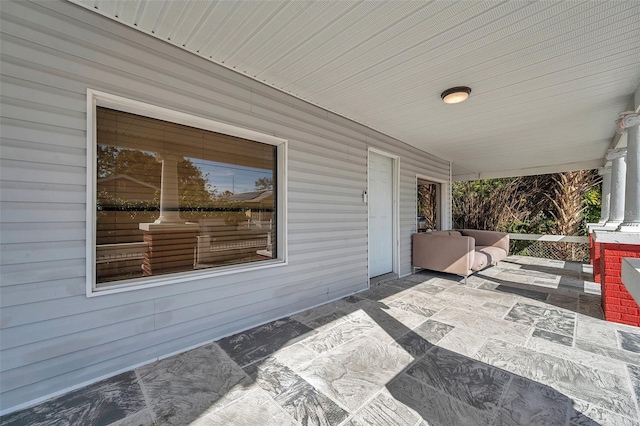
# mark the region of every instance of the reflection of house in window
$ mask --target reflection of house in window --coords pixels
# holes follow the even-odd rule
[[[272,234],[274,214],[273,208],[274,204],[274,194],[272,189],[235,194],[229,198],[242,204],[247,207],[246,214],[250,223],[255,229],[270,230],[267,234],[267,241],[266,248],[257,251],[258,255],[265,258],[269,258],[273,257],[273,253]]]
[[[273,218],[274,195],[272,190],[267,190],[255,191],[235,194],[230,197],[230,201],[235,202],[246,208],[246,215],[251,223],[260,228],[267,228]]]
[[[112,194],[117,198],[122,200],[139,201],[153,201],[155,198],[159,188],[155,186],[126,175],[122,174],[119,175],[97,179],[97,186],[98,192],[105,191],[110,194]]]
[[[278,258],[276,212],[276,196],[272,188],[279,188],[275,174],[278,146],[106,108],[96,107],[97,139],[96,220],[95,224],[96,260],[96,287],[101,288],[130,279],[259,262]],[[218,193],[219,174],[245,179],[260,176],[256,184],[265,185],[263,190],[238,194]]]
[[[201,233],[197,238],[198,244],[196,258],[196,267],[210,267],[218,263],[223,263],[241,257],[259,259],[273,259],[274,201],[274,194],[272,189],[263,190],[234,194],[228,197],[229,204],[234,212],[228,212],[224,218],[199,220]]]

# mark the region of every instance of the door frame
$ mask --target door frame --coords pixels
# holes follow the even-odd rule
[[[367,194],[369,194],[370,188],[370,153],[381,155],[392,159],[392,197],[393,201],[392,216],[392,231],[393,235],[392,262],[392,269],[391,273],[399,275],[400,255],[400,243],[399,238],[400,234],[399,223],[400,214],[399,205],[400,157],[385,151],[372,147],[368,147],[367,154]],[[371,273],[370,262],[370,237],[371,233],[369,221],[369,201],[367,197],[367,274],[370,286]]]
[[[417,190],[418,184],[418,180],[426,180],[431,182],[440,184],[440,199],[438,200],[439,214],[438,222],[441,229],[442,230],[450,229],[452,225],[451,215],[448,213],[450,212],[451,186],[450,181],[439,178],[437,178],[427,175],[416,173],[415,180],[415,209],[414,213],[415,221],[415,232],[417,232],[418,226],[417,220],[418,204]]]

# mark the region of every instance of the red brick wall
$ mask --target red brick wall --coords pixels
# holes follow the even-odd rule
[[[606,320],[636,326],[640,326],[640,308],[625,287],[621,279],[622,258],[640,258],[640,245],[632,245],[601,243],[594,246],[599,246],[600,264],[600,282],[602,286],[602,306]]]
[[[596,244],[593,238],[593,233],[589,233],[590,251],[590,263],[593,267],[593,282],[601,282],[601,277],[600,273],[601,269],[600,258],[600,244]]]

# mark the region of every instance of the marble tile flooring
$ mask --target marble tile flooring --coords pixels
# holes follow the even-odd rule
[[[465,280],[455,276],[425,271],[384,283],[362,293],[266,324],[168,359],[161,360],[0,419],[1,425],[186,425],[390,425],[397,426],[454,425],[633,425],[640,426],[640,329],[603,321],[598,284],[591,283],[588,265],[514,256]]]

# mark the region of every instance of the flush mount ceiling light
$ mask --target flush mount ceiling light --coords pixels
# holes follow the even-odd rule
[[[456,87],[448,89],[441,93],[441,97],[444,102],[448,104],[453,104],[461,102],[467,99],[471,92],[471,88],[464,86],[459,86],[461,87]]]

